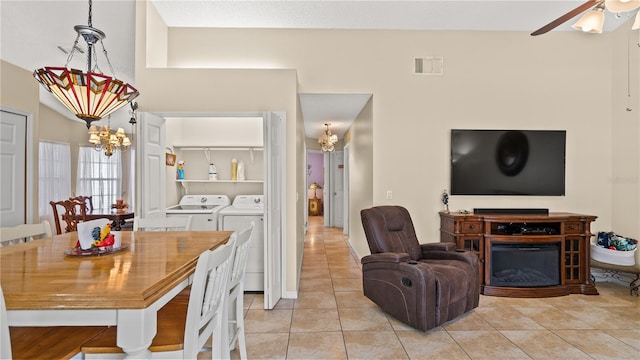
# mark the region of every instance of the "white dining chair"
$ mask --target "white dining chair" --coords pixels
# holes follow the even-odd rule
[[[158,215],[145,218],[135,217],[134,222],[133,231],[191,231],[192,215],[184,216],[175,216],[167,217],[163,215]]]
[[[252,238],[253,228],[257,225],[253,221],[249,226],[237,232],[237,240],[233,266],[229,284],[229,295],[227,303],[226,320],[227,327],[224,335],[227,346],[224,350],[225,359],[230,357],[230,351],[236,348],[236,343],[239,347],[240,357],[243,360],[247,359],[247,355],[244,322],[244,283],[245,273],[249,252],[249,248]]]
[[[107,326],[49,326],[27,327],[9,326],[6,305],[2,288],[0,285],[0,359],[34,359],[38,358],[59,359],[68,359],[80,354],[81,345],[103,331],[107,330]]]
[[[157,320],[157,333],[149,349],[152,353],[152,358],[179,359],[196,359],[198,353],[204,346],[208,339],[212,337],[212,359],[221,359],[225,347],[223,340],[223,322],[225,318],[226,303],[228,296],[228,287],[235,251],[237,236],[233,233],[228,242],[212,251],[205,251],[198,259],[186,311],[182,302],[170,302],[159,310]],[[117,327],[112,327],[107,330],[82,346],[82,352],[86,359],[124,358],[125,353],[116,345]]]
[[[24,224],[11,227],[4,227],[0,228],[0,247],[18,243],[31,241],[38,238],[47,238],[52,236],[52,232],[50,224],[46,219],[42,223],[34,224]]]
[[[0,359],[11,359],[12,357],[11,345],[10,341],[8,319],[4,296],[0,285]]]

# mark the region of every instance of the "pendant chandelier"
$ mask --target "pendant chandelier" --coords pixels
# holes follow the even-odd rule
[[[140,94],[133,86],[115,78],[115,73],[108,57],[102,40],[106,37],[105,33],[98,29],[92,27],[92,0],[89,1],[88,25],[77,25],[73,27],[77,34],[74,44],[64,67],[46,67],[35,70],[33,75],[36,79],[46,90],[50,92],[72,112],[79,118],[85,121],[88,129],[91,123],[107,116],[136,98]],[[75,52],[78,48],[77,44],[81,35],[88,45],[87,58],[87,73],[81,70],[68,68],[69,64]],[[104,75],[97,64],[97,52],[94,47],[99,41],[102,46],[103,52],[113,76]],[[92,59],[96,60],[92,67]]]
[[[104,150],[104,154],[108,157],[112,156],[115,150],[123,152],[127,150],[131,144],[131,141],[125,133],[123,128],[119,128],[115,133],[111,133],[110,122],[110,116],[109,118],[109,125],[103,126],[99,131],[97,125],[91,125],[88,132],[89,136],[89,141],[93,146],[94,150],[99,151]]]
[[[323,135],[322,135],[318,138],[318,142],[321,146],[323,151],[334,151],[334,145],[337,143],[338,139],[337,135],[331,133],[330,126],[330,124],[324,124],[326,128],[326,129]]]

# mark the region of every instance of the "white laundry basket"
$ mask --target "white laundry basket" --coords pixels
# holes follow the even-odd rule
[[[635,255],[637,248],[631,251],[623,251],[613,250],[596,245],[598,244],[591,243],[591,259],[604,263],[626,266],[631,266],[635,265]]]

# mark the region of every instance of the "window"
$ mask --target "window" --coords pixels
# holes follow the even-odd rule
[[[122,169],[120,152],[116,151],[113,155],[108,157],[102,152],[96,151],[92,148],[88,147],[80,147],[79,151],[78,168],[76,190],[76,195],[92,196],[94,208],[99,209],[109,209],[116,201],[116,199],[121,198],[122,178]]]
[[[64,144],[41,141],[39,145],[39,197],[38,201],[40,221],[47,220],[52,221],[52,209],[49,202],[63,200],[69,198],[71,193],[70,144]]]

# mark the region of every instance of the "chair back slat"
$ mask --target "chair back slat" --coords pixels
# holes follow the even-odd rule
[[[242,281],[243,281],[246,268],[250,245],[252,237],[253,228],[257,225],[253,221],[249,226],[237,232],[237,237],[236,250],[234,258],[234,262],[229,286],[231,290]]]
[[[31,241],[40,238],[47,238],[52,236],[51,224],[45,220],[41,223],[37,224],[24,224],[13,227],[4,227],[0,228],[0,247],[17,243]]]
[[[78,196],[74,197],[70,197],[69,200],[76,201],[85,204],[85,210],[86,212],[90,212],[94,210],[93,202],[92,200],[92,196]]]

